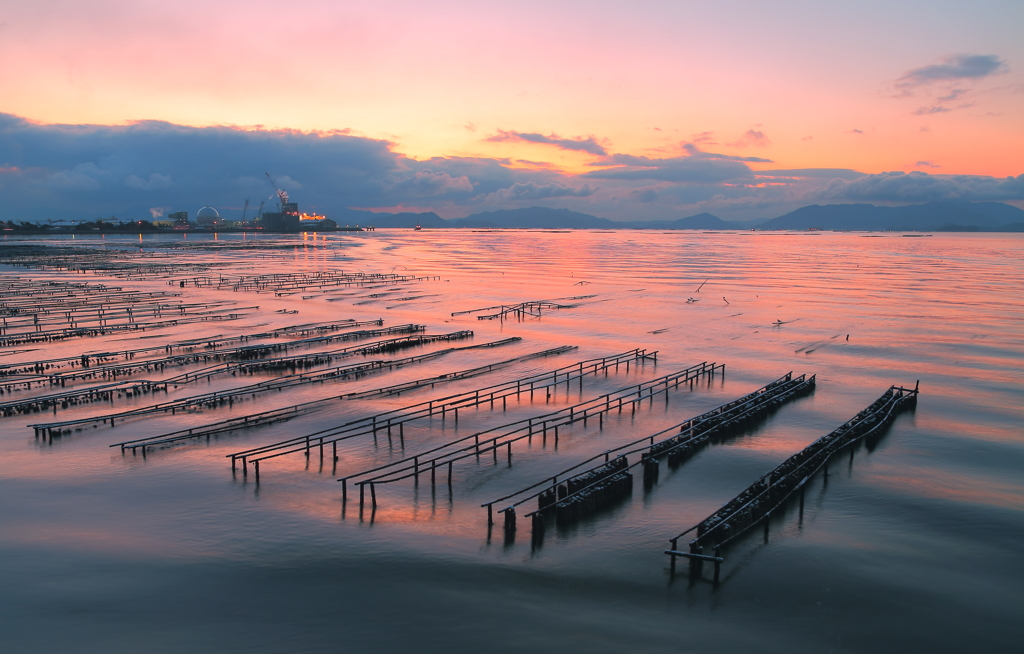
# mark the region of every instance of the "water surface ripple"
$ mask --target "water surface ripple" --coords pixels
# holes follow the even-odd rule
[[[908,239],[897,234],[382,230],[373,233],[257,238],[284,249],[173,250],[190,261],[226,262],[247,273],[346,270],[440,276],[376,289],[339,289],[282,296],[187,288],[186,298],[261,306],[239,320],[4,349],[0,364],[347,318],[426,325],[428,334],[474,329],[476,344],[517,335],[523,340],[492,350],[468,350],[359,379],[291,388],[217,409],[165,415],[74,432],[49,444],[35,441],[29,423],[96,415],[153,402],[149,396],[0,419],[0,647],[5,652],[716,652],[1015,652],[1024,636],[1019,593],[1024,584],[1024,415],[1024,237],[957,234]],[[639,347],[659,351],[657,362],[598,377],[543,398],[461,412],[460,421],[419,421],[406,429],[407,454],[707,361],[726,364],[726,375],[617,416],[563,433],[557,451],[536,441],[517,449],[513,467],[482,460],[457,466],[452,496],[443,485],[401,483],[380,489],[377,514],[361,519],[351,498],[343,513],[338,477],[403,456],[395,444],[363,438],[343,442],[337,469],[298,455],[267,462],[260,484],[232,472],[223,455],[329,427],[359,417]],[[817,392],[784,407],[758,428],[705,449],[646,493],[638,482],[629,501],[570,528],[549,529],[541,546],[532,546],[526,520],[512,543],[488,531],[481,503],[525,486],[602,450],[638,438],[740,396],[789,371],[818,375]],[[900,416],[880,443],[837,460],[827,483],[819,477],[809,487],[802,517],[794,506],[773,520],[767,541],[759,531],[728,550],[721,584],[668,573],[667,538],[702,519],[781,461],[853,416],[893,384],[913,385],[919,379],[922,391],[916,412]],[[525,362],[483,376],[399,396],[343,401],[291,421],[133,457],[107,445],[267,409],[461,370],[561,345],[579,346],[573,353]],[[453,312],[519,301],[594,295],[527,321],[486,321]],[[123,282],[99,276],[4,266],[3,276],[116,284],[147,290],[168,290],[164,280]],[[73,245],[164,252],[182,236],[77,238]],[[261,381],[268,375],[218,378],[170,390],[167,399]],[[190,243],[237,244],[238,235],[189,236]],[[406,356],[468,343],[438,343],[382,358]],[[13,391],[4,401],[44,391]]]

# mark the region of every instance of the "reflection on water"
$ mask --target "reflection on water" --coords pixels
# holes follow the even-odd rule
[[[186,298],[261,306],[238,321],[24,346],[0,364],[47,358],[346,318],[426,325],[428,334],[474,329],[476,344],[516,335],[523,340],[494,350],[468,350],[359,379],[298,386],[212,410],[192,411],[85,429],[44,444],[25,425],[51,420],[52,413],[0,418],[0,638],[4,651],[354,651],[559,651],[569,647],[603,651],[962,651],[979,646],[1003,652],[1022,637],[1017,594],[1024,577],[1018,546],[1024,536],[1022,318],[1023,238],[960,234],[922,239],[833,234],[381,230],[367,233],[255,239],[284,248],[172,250],[190,261],[223,262],[239,273],[340,270],[440,276],[378,289],[327,289],[282,296],[187,288]],[[539,547],[523,519],[512,543],[488,528],[480,504],[542,479],[599,452],[665,428],[751,391],[790,370],[819,376],[816,393],[789,404],[751,431],[708,447],[674,471],[665,465],[653,489],[636,482],[631,496],[610,510],[565,529],[547,529]],[[920,378],[922,393],[916,413],[901,416],[873,450],[861,447],[808,489],[803,510],[790,505],[763,540],[760,529],[729,551],[720,585],[667,572],[666,539],[705,517],[766,471],[868,405],[890,384],[912,384]],[[513,421],[554,411],[704,361],[725,363],[726,374],[624,413],[562,431],[558,445],[536,441],[516,447],[513,465],[485,456],[456,464],[452,490],[427,478],[379,487],[377,512],[360,515],[352,497],[343,509],[337,478]],[[340,442],[338,463],[297,455],[266,461],[259,483],[231,470],[226,455],[386,411],[639,347],[658,351],[658,362],[609,372],[547,395],[461,411],[458,422],[436,416],[405,426],[405,450],[382,434]],[[241,415],[475,367],[561,345],[579,346],[572,352],[401,395],[341,401],[285,422],[134,456],[106,446]],[[541,319],[490,321],[452,313],[486,306],[594,294],[573,308],[546,311]],[[206,381],[169,390],[167,400],[271,378],[281,372]],[[97,415],[153,402],[146,396],[61,410],[59,419]],[[63,272],[6,267],[3,274],[38,279],[82,279]],[[75,245],[139,247],[138,240],[108,236]],[[116,283],[145,290],[168,290],[163,280]],[[145,237],[143,248],[182,243],[170,237]],[[216,246],[243,244],[240,235],[219,235]],[[444,349],[442,342],[393,356]],[[188,246],[214,242],[190,235]]]

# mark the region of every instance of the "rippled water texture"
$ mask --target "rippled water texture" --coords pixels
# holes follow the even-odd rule
[[[226,299],[248,308],[241,320],[3,348],[0,364],[345,318],[426,325],[428,335],[471,329],[475,338],[368,358],[395,358],[515,336],[523,340],[502,347],[455,352],[393,371],[240,399],[232,407],[156,416],[73,432],[51,443],[36,440],[28,424],[100,414],[156,401],[149,396],[0,419],[0,648],[5,652],[909,652],[1017,651],[1021,640],[1024,522],[1023,238],[1016,236],[647,232],[383,231],[256,240],[289,244],[285,249],[169,250],[192,262],[232,263],[224,272],[363,271],[438,276],[434,279],[364,290],[310,291],[290,296],[185,288],[188,300]],[[378,490],[378,511],[361,519],[351,494],[343,511],[337,478],[401,456],[397,443],[361,438],[342,443],[337,468],[297,454],[265,462],[260,483],[232,471],[225,455],[387,410],[634,348],[658,350],[658,362],[610,372],[546,397],[461,412],[457,425],[451,418],[411,423],[405,434],[407,454],[485,429],[562,407],[704,361],[726,364],[726,374],[604,421],[563,431],[557,452],[550,443],[517,446],[513,465],[485,458],[456,465],[451,496],[443,484],[401,482]],[[647,492],[637,483],[629,501],[571,528],[548,530],[541,546],[531,545],[528,521],[508,543],[499,525],[489,534],[481,503],[535,482],[595,453],[656,431],[751,391],[789,371],[818,375],[817,389],[743,435],[710,445]],[[793,506],[728,550],[720,584],[668,570],[667,539],[707,516],[781,461],[852,417],[893,384],[912,385],[921,380],[917,411],[901,415],[878,445],[843,456],[808,488],[803,516]],[[562,345],[578,346],[577,351],[513,365],[478,377],[390,397],[338,401],[294,420],[132,456],[108,445],[267,409],[471,368]],[[490,321],[451,313],[517,301],[586,296],[537,319]],[[182,290],[162,280],[123,282],[94,275],[4,267],[4,277],[90,281],[150,290]],[[157,399],[171,399],[271,378],[265,374],[184,385]],[[137,236],[60,242],[91,247],[139,247]],[[189,237],[191,245],[240,244],[241,236]],[[186,243],[179,236],[141,242],[148,252]],[[189,369],[139,374],[158,380]],[[4,401],[44,391],[7,393]]]

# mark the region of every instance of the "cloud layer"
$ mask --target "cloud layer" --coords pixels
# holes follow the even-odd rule
[[[973,107],[976,103],[970,97],[973,85],[980,80],[1010,71],[1007,62],[995,55],[953,54],[944,58],[942,63],[925,66],[911,70],[896,80],[893,86],[897,97],[935,96],[932,104],[917,108],[912,114],[918,116],[926,116],[948,113],[955,110]]]
[[[1009,70],[1007,64],[996,55],[983,55],[955,54],[945,58],[941,64],[930,65],[911,70],[896,81],[896,88],[910,89],[942,82],[979,79]]]
[[[925,172],[914,171],[909,173],[899,172],[889,172],[867,175],[851,180],[833,179],[820,194],[821,199],[833,201],[852,201],[913,203],[946,200],[999,201],[1024,199],[1024,176],[997,178],[985,176],[952,175],[944,176],[932,175]],[[927,162],[918,162],[919,165],[932,165]]]
[[[0,219],[35,220],[50,218],[89,219],[114,215],[123,219],[149,219],[174,211],[214,206],[227,218],[239,218],[246,198],[252,208],[263,201],[271,208],[276,200],[265,175],[268,171],[304,210],[314,210],[343,220],[350,209],[433,211],[451,219],[482,211],[539,205],[569,209],[620,220],[677,218],[706,211],[734,220],[772,217],[812,202],[916,202],[945,199],[1024,200],[1024,176],[1007,178],[894,172],[869,175],[844,169],[756,170],[771,159],[706,152],[692,142],[673,147],[675,155],[657,157],[595,151],[587,172],[571,175],[551,166],[523,168],[510,160],[466,157],[436,157],[418,161],[395,152],[392,143],[343,133],[252,130],[224,127],[197,128],[152,121],[121,126],[41,125],[0,113],[0,190],[6,199],[0,206]],[[595,136],[566,142],[573,147],[601,143]],[[917,166],[933,165],[919,159]]]
[[[754,157],[745,157],[703,152],[694,144],[688,143],[683,145],[686,156],[663,158],[653,158],[622,154],[612,155],[594,165],[603,168],[585,173],[584,177],[599,179],[641,181],[657,181],[683,183],[719,183],[753,179],[753,173],[746,163],[771,163],[769,159]]]
[[[498,130],[498,133],[488,138],[489,142],[522,142],[546,145],[550,145],[563,150],[587,152],[594,155],[603,156],[608,154],[606,150],[593,135],[585,138],[580,137],[573,139],[562,138],[555,134],[547,136],[537,133],[527,133]]]

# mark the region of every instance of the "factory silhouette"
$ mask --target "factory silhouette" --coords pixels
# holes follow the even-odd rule
[[[265,173],[267,179],[273,188],[277,199],[275,211],[264,211],[265,201],[261,201],[259,208],[252,222],[247,221],[250,200],[246,198],[241,220],[225,220],[215,208],[206,206],[198,210],[195,216],[195,224],[202,228],[212,229],[217,228],[256,229],[279,232],[320,231],[340,229],[338,224],[325,216],[300,212],[297,202],[292,202],[286,190],[279,188],[269,173]],[[176,229],[189,229],[193,227],[187,211],[178,211],[168,215],[165,221],[154,221],[154,225]]]

